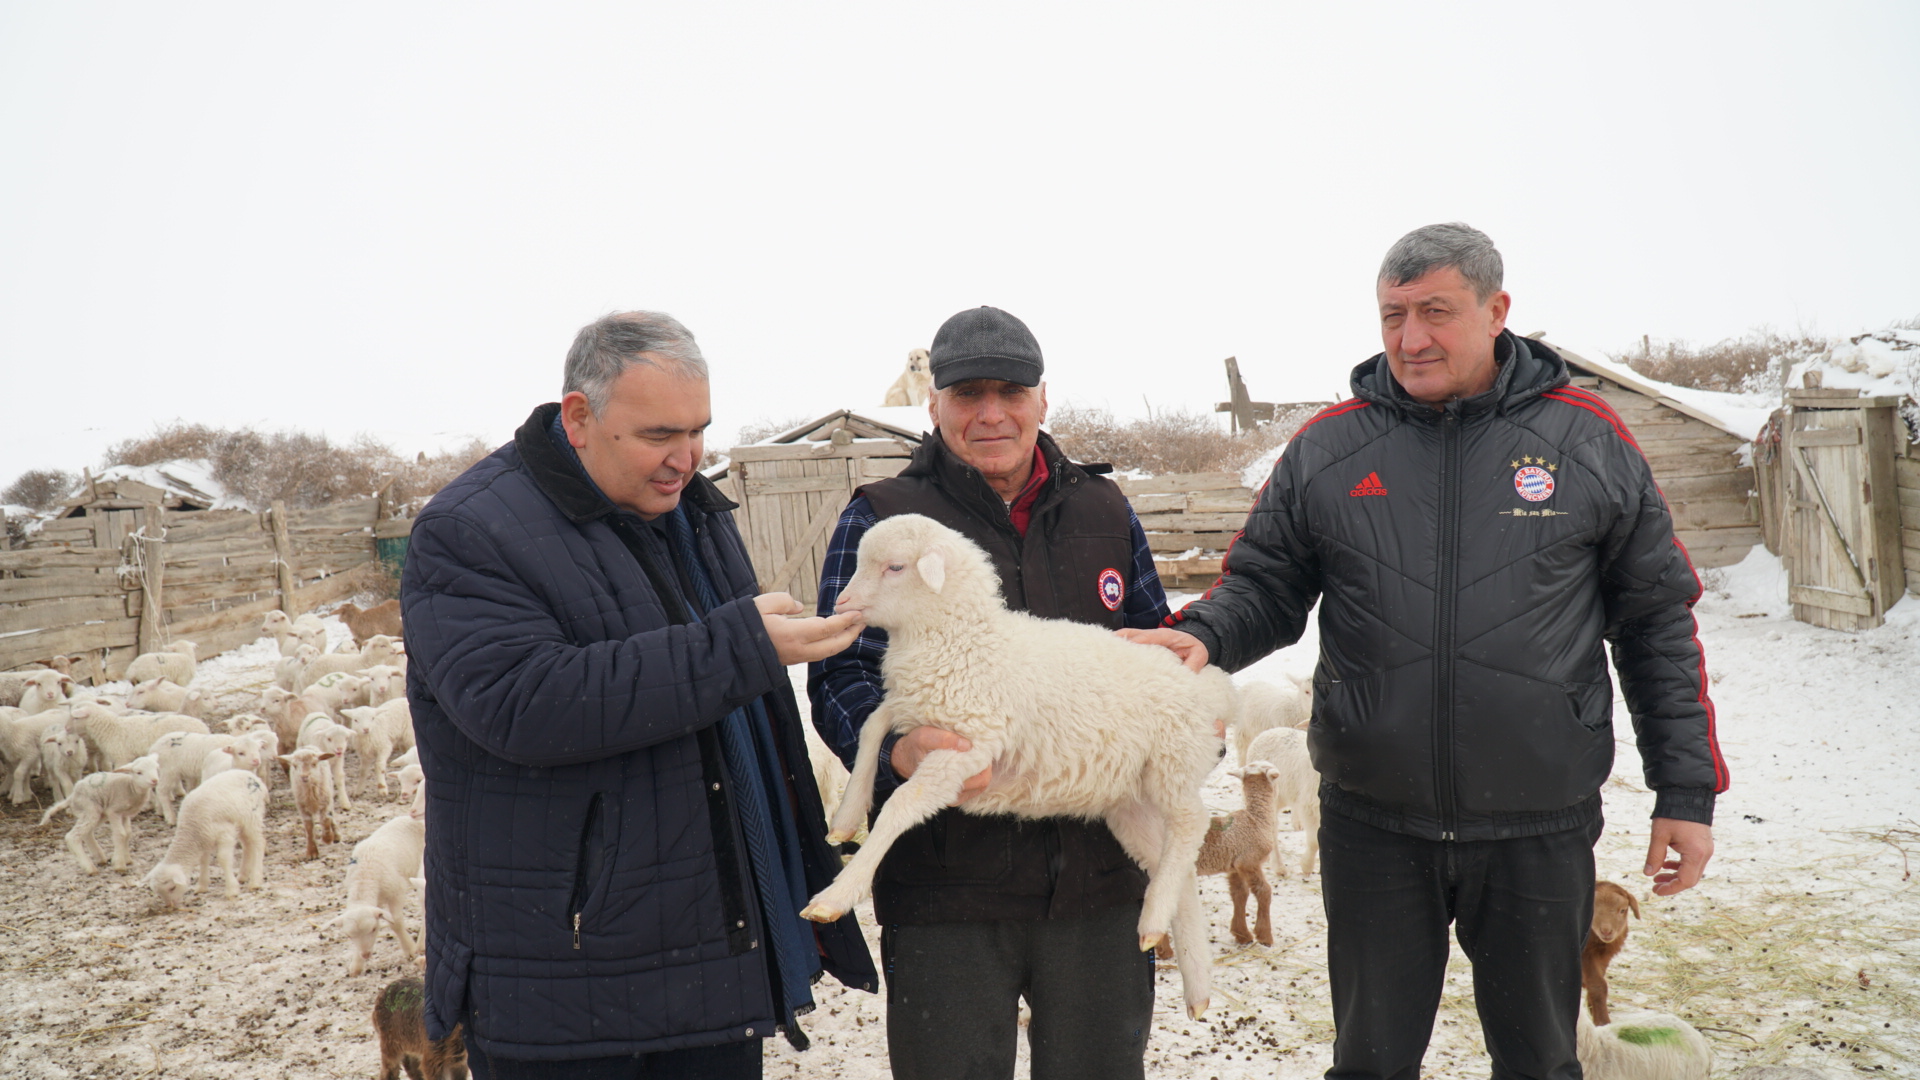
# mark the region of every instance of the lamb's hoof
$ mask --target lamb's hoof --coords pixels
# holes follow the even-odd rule
[[[834,829],[827,834],[826,839],[830,845],[836,845],[841,844],[853,839],[855,832],[841,829]]]
[[[1152,951],[1164,941],[1166,937],[1165,933],[1142,933],[1140,937],[1140,951],[1145,952]]]
[[[1191,1020],[1197,1021],[1201,1019],[1209,1006],[1210,1000],[1203,1000],[1196,1003],[1189,1003],[1187,1007],[1187,1011]]]
[[[828,905],[818,902],[810,904],[800,912],[802,918],[819,923],[833,923],[845,915],[844,910],[837,910]]]

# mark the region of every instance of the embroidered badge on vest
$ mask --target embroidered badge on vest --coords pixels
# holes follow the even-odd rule
[[[1511,463],[1516,469],[1513,481],[1516,492],[1524,499],[1530,502],[1541,502],[1553,495],[1555,488],[1553,472],[1558,466],[1547,463],[1544,459],[1526,456]]]
[[[1388,491],[1381,481],[1377,472],[1371,472],[1349,492],[1350,497],[1356,497],[1376,495],[1381,496],[1387,495]]]
[[[1124,597],[1124,581],[1118,570],[1110,567],[1100,572],[1097,581],[1099,597],[1104,606],[1110,611],[1118,610]]]

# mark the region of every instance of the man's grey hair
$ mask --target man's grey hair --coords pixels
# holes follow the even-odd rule
[[[1486,234],[1463,223],[1452,222],[1426,226],[1409,232],[1391,247],[1381,265],[1378,280],[1392,286],[1402,285],[1435,270],[1454,267],[1474,290],[1477,301],[1483,304],[1503,287],[1503,260],[1493,242]]]
[[[563,393],[582,392],[595,416],[602,414],[611,397],[613,383],[632,365],[641,364],[663,368],[688,379],[707,379],[708,367],[692,334],[679,321],[666,314],[647,310],[609,313],[579,331],[566,357]],[[664,366],[656,358],[668,361]]]

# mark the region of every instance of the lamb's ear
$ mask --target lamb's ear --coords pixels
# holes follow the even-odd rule
[[[1641,918],[1640,908],[1637,900],[1631,891],[1624,891],[1634,918]]]
[[[916,567],[921,577],[932,590],[937,593],[941,592],[944,584],[946,565],[945,555],[938,548],[927,551],[917,562]]]

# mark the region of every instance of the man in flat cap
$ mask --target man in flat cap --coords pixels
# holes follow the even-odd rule
[[[886,971],[891,1068],[899,1080],[1013,1076],[1020,999],[1029,1003],[1032,1075],[1036,1080],[1140,1078],[1153,1001],[1154,958],[1139,951],[1136,925],[1147,878],[1102,823],[1063,818],[1036,820],[969,815],[950,808],[905,834],[882,862],[873,888]],[[829,614],[854,571],[860,539],[879,519],[919,513],[960,531],[990,554],[1009,608],[1116,629],[1154,627],[1168,611],[1142,527],[1105,466],[1074,464],[1039,427],[1047,412],[1041,348],[1025,324],[1005,311],[983,305],[947,319],[931,343],[932,429],[902,474],[860,488],[838,523],[823,570],[818,609]],[[850,764],[859,730],[884,695],[880,667],[888,641],[884,631],[869,628],[842,654],[810,665],[809,692],[821,736]],[[935,727],[887,737],[875,797],[883,801],[933,749],[967,749],[964,739]],[[991,769],[968,782],[961,802],[987,786]]]

